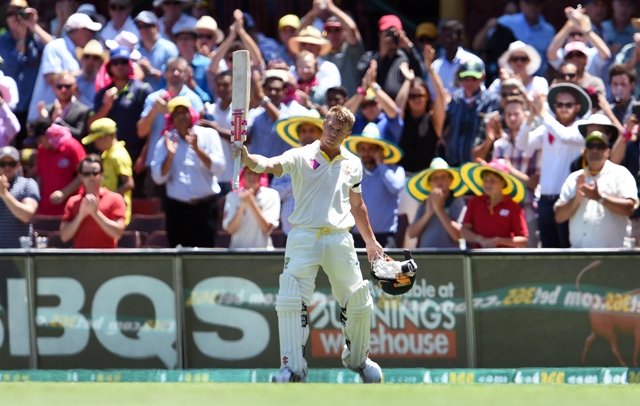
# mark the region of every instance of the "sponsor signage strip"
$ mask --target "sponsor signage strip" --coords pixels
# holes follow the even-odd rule
[[[547,384],[640,384],[640,369],[636,368],[533,368],[511,369],[441,369],[399,368],[397,369],[384,369],[384,383],[423,384],[530,384],[536,385]],[[94,370],[73,369],[71,370],[42,370],[0,371],[0,384],[4,382],[152,382],[161,383],[166,382],[175,383],[261,383],[270,382],[277,373],[275,369],[203,369],[177,370],[153,369]],[[357,383],[361,380],[356,373],[343,369],[310,369],[309,374],[309,383]]]

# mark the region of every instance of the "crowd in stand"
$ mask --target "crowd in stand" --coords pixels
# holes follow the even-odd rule
[[[376,238],[385,247],[457,248],[467,247],[619,248],[640,242],[638,187],[640,180],[640,143],[638,136],[640,81],[640,11],[633,0],[589,0],[565,9],[566,22],[557,30],[544,19],[543,0],[521,0],[487,22],[468,45],[462,21],[420,22],[414,32],[407,32],[401,18],[390,13],[377,20],[378,43],[367,51],[355,20],[331,0],[314,0],[306,15],[285,14],[277,22],[277,39],[264,36],[249,13],[235,9],[230,27],[217,26],[221,16],[207,15],[206,2],[155,0],[152,9],[133,14],[132,0],[108,0],[108,16],[99,15],[93,5],[71,0],[55,0],[56,18],[44,24],[27,0],[6,1],[6,31],[0,35],[0,248],[18,248],[23,236],[32,236],[37,216],[59,216],[59,239],[77,248],[113,248],[133,223],[135,201],[160,200],[167,246],[251,248],[271,248],[286,241],[293,202],[290,177],[269,177],[244,169],[239,190],[232,190],[232,53],[239,49],[250,51],[251,91],[247,144],[250,152],[270,157],[319,140],[323,130],[323,117],[332,106],[345,105],[355,116],[355,124],[343,147],[360,156],[364,170],[362,190]],[[352,230],[356,247],[365,246],[356,229]]]

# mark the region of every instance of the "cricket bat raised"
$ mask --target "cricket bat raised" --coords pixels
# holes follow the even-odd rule
[[[247,115],[249,107],[250,91],[250,59],[248,50],[238,50],[233,52],[232,57],[232,65],[233,63],[232,76],[232,136],[234,144],[240,146],[245,142],[247,135]],[[240,155],[234,159],[233,182],[233,189],[236,190],[239,186],[239,176],[241,164],[241,160]]]

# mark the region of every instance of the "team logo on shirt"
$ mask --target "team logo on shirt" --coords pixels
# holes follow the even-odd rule
[[[349,176],[353,174],[355,170],[355,168],[350,165],[343,165],[342,167],[341,165],[341,170],[345,175]]]
[[[507,209],[501,209],[499,212],[499,216],[503,217],[507,217],[509,214],[509,210]]]
[[[320,165],[320,163],[314,158],[310,160],[310,167],[314,170],[316,170]]]

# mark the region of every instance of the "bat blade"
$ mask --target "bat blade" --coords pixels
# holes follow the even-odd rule
[[[233,52],[232,57],[233,68],[232,73],[232,130],[233,142],[238,145],[242,144],[246,140],[247,132],[247,115],[249,107],[250,91],[250,59],[248,50],[238,50]],[[240,155],[234,160],[233,187],[234,190],[238,188],[240,167]]]

